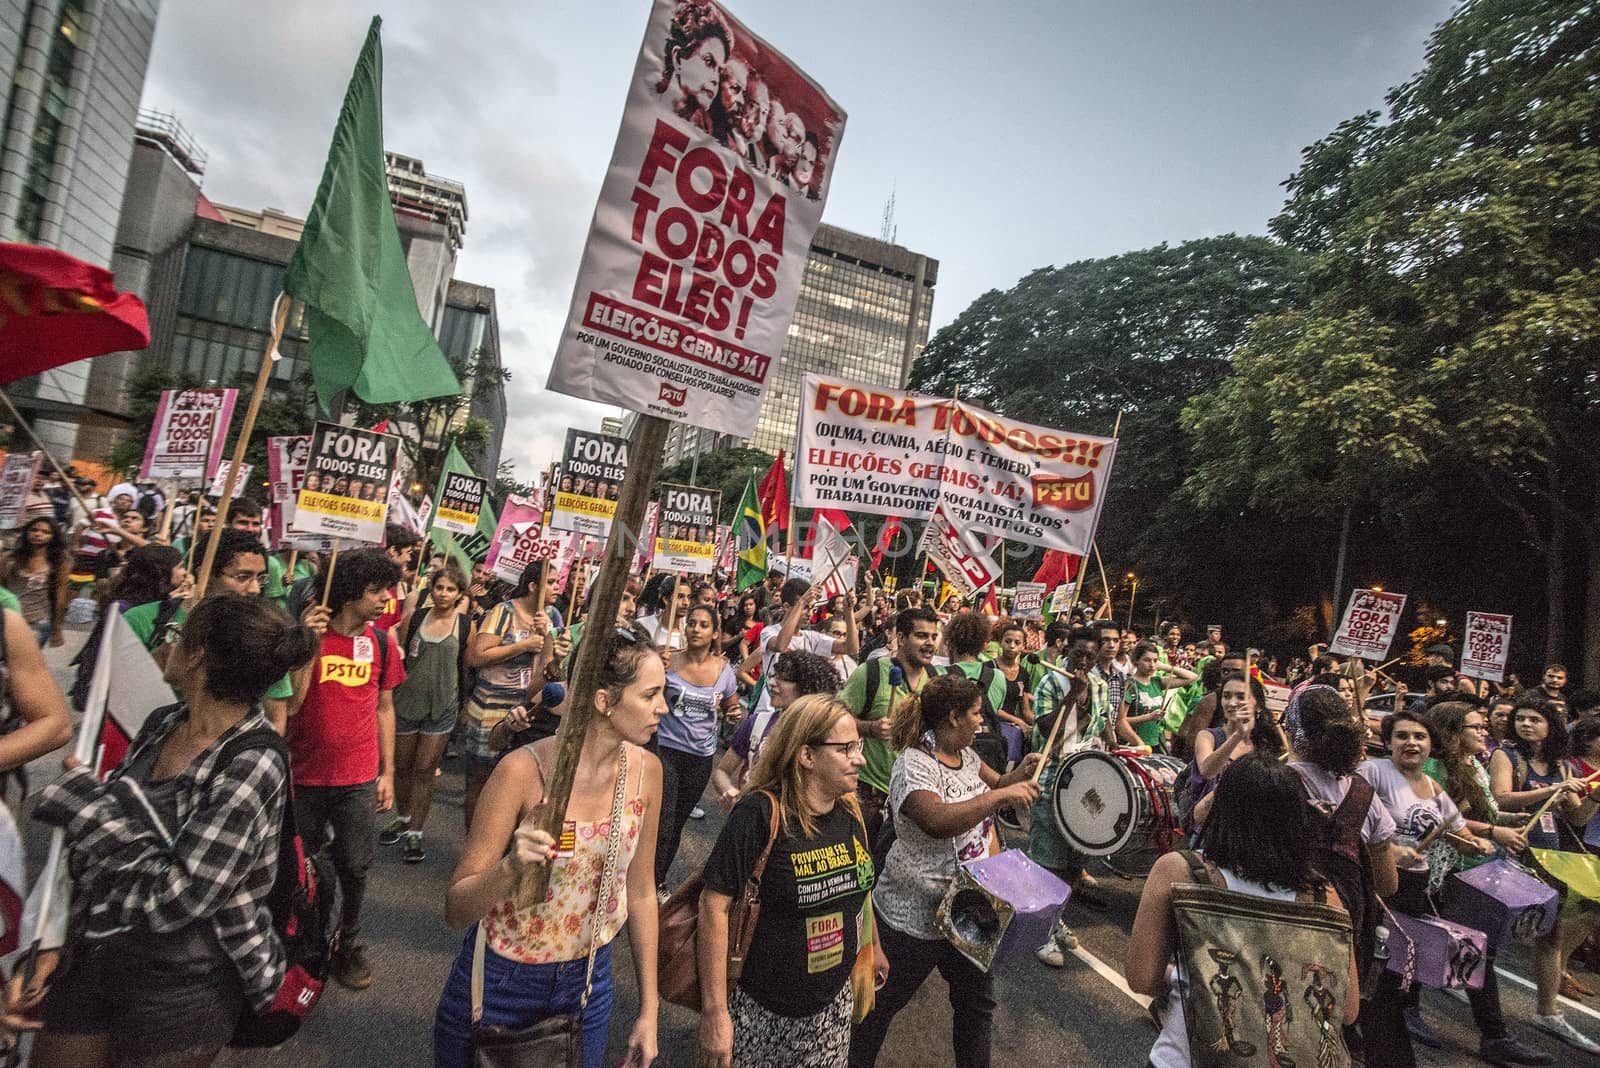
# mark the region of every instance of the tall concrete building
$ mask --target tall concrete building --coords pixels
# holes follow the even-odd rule
[[[50,246],[99,266],[110,267],[134,137],[135,122],[155,30],[159,0],[0,0],[0,72],[5,75],[6,106],[0,132],[0,240]],[[57,455],[72,456],[89,383],[89,367],[80,361],[12,385],[7,392],[32,416],[39,434]]]
[[[774,454],[780,449],[792,454],[795,447],[803,376],[813,372],[837,375],[866,383],[902,388],[908,380],[913,362],[927,343],[939,261],[905,248],[824,224],[818,228],[810,248],[793,320],[759,414],[755,433],[745,441],[700,427],[675,425],[669,432],[663,461],[668,465],[694,455],[744,443]]]
[[[128,387],[136,371],[153,367],[207,386],[225,386],[252,379],[269,341],[273,305],[305,223],[275,207],[255,210],[211,203],[200,191],[195,160],[202,157],[171,116],[142,114],[116,244],[119,283],[142,296],[149,312],[152,340],[145,352],[112,354],[87,361],[92,377],[90,404],[98,457],[109,455],[114,434],[143,435],[145,428],[131,426]],[[494,375],[502,365],[494,289],[447,277],[440,290],[429,269],[425,291],[438,303],[430,318],[445,355],[469,363],[481,357],[483,370]],[[306,328],[299,303],[292,306],[268,387],[279,397],[305,398],[308,425],[315,409],[307,388],[311,379]],[[469,417],[485,418],[491,428],[480,471],[492,478],[499,461],[507,415],[504,388],[498,379],[459,414],[456,426],[424,428],[426,441],[441,441]],[[417,227],[406,241],[409,264],[455,263],[466,212],[462,193],[459,224],[434,234]]]

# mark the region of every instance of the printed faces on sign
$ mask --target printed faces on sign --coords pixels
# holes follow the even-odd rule
[[[433,526],[459,534],[468,535],[475,533],[488,482],[480,477],[453,472],[445,472],[442,481],[443,491],[433,518]]]
[[[1498,682],[1503,681],[1509,657],[1512,617],[1508,615],[1489,613],[1469,612],[1459,672],[1466,676]]]
[[[663,485],[660,489],[652,562],[656,570],[680,573],[711,574],[715,568],[717,527],[716,522],[720,501],[720,492],[685,486]]]
[[[626,439],[569,428],[553,497],[549,526],[556,529],[604,538],[608,535],[628,463],[630,444]]]
[[[1079,554],[1088,553],[1111,472],[1116,440],[1052,430],[998,416],[963,403],[807,374],[802,392],[795,506],[928,518],[938,506],[961,528]]]
[[[222,456],[222,446],[237,395],[235,389],[191,389],[162,391],[139,475],[147,479],[201,479],[213,477]]]
[[[616,146],[604,181],[548,387],[560,392],[741,436],[752,434],[770,374],[784,345],[812,237],[820,220],[844,126],[844,113],[814,82],[713,0],[655,0],[633,76]]]
[[[297,529],[343,539],[376,543],[382,543],[399,443],[396,436],[318,421],[313,432],[311,451],[295,510]]]
[[[1336,655],[1361,657],[1367,659],[1381,659],[1385,657],[1398,630],[1407,596],[1381,591],[1357,589],[1353,593],[1339,628],[1328,649]]]

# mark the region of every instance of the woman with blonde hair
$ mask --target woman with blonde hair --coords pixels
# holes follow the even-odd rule
[[[726,823],[704,868],[697,950],[702,993],[701,1059],[710,1068],[757,1066],[776,1068],[844,1068],[848,1058],[854,997],[850,977],[862,929],[871,930],[868,897],[875,875],[855,793],[859,768],[865,763],[853,713],[831,696],[817,694],[796,699],[772,727],[741,799]],[[757,883],[761,907],[741,975],[730,997],[727,980],[730,907],[749,882]],[[875,945],[875,974],[881,983],[889,966]]]

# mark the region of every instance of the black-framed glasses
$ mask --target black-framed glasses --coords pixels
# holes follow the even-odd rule
[[[859,739],[848,741],[821,741],[808,743],[814,747],[823,747],[838,748],[846,757],[852,757],[863,753],[863,742]]]

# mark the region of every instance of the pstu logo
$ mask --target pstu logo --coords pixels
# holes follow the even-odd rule
[[[664,382],[659,386],[659,399],[674,407],[680,408],[685,404],[687,393],[686,388],[676,387]]]

